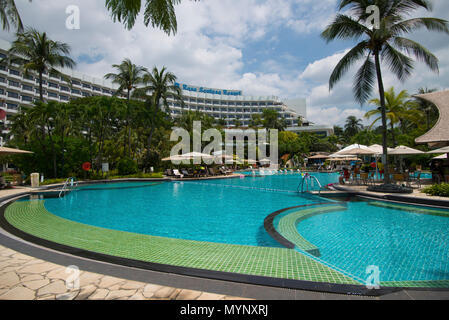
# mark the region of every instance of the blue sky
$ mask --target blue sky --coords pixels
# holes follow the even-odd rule
[[[336,14],[337,0],[205,0],[198,2],[184,0],[176,9],[178,20],[178,34],[170,37],[159,30],[144,26],[141,18],[130,32],[118,23],[113,23],[101,0],[54,0],[38,1],[16,0],[25,24],[47,32],[52,39],[67,42],[72,48],[72,54],[78,63],[76,70],[99,78],[112,70],[111,65],[119,63],[125,58],[129,58],[135,63],[149,68],[165,66],[177,75],[179,82],[208,87],[241,90],[248,95],[274,95],[284,99],[302,97],[307,98],[309,119],[320,124],[343,124],[347,116],[354,115],[361,118],[370,107],[356,105],[352,95],[352,70],[331,93],[328,88],[328,79],[337,62],[351,46],[352,42],[335,42],[328,44],[320,38],[320,33]],[[441,89],[449,87],[449,36],[422,32],[413,37],[424,44],[440,58],[440,75],[433,74],[421,64],[417,64],[414,76],[402,85],[385,70],[386,87],[394,85],[398,89],[407,89],[412,93],[422,86]],[[81,30],[69,30],[64,26],[68,15],[64,12],[69,5],[79,6],[81,17]],[[443,18],[449,17],[449,0],[434,0],[435,10],[431,15]],[[14,38],[14,34],[2,31],[0,37],[10,41]],[[421,11],[418,15],[428,14]]]

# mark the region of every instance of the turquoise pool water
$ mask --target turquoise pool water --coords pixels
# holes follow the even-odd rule
[[[320,249],[321,259],[361,279],[367,279],[367,266],[374,265],[380,269],[380,281],[410,281],[449,280],[449,216],[443,216],[415,213],[397,209],[374,206],[376,202],[360,201],[348,203],[348,210],[318,215],[300,222],[297,227],[298,231],[301,235]],[[409,210],[414,211],[412,206],[406,206]]]
[[[82,223],[105,228],[164,237],[233,244],[276,247],[280,246],[266,232],[263,225],[266,216],[279,209],[311,203],[319,203],[322,199],[312,196],[301,196],[293,192],[274,192],[242,188],[256,185],[252,177],[244,181],[239,179],[216,180],[209,182],[170,182],[153,185],[146,183],[122,183],[99,186],[93,185],[72,193],[62,199],[49,199],[45,201],[45,206],[48,211],[61,217]],[[280,186],[279,181],[270,183],[268,179],[257,179],[268,186]],[[287,188],[288,184],[282,185]]]
[[[63,218],[86,224],[104,228],[171,238],[231,244],[272,247],[282,247],[264,230],[264,219],[270,214],[283,208],[312,204],[319,204],[331,200],[296,192],[300,179],[300,174],[284,174],[271,176],[201,181],[150,183],[146,182],[132,183],[120,183],[85,186],[61,199],[46,199],[45,206],[48,211]],[[380,281],[449,280],[449,216],[422,214],[417,206],[411,206],[404,210],[375,206],[371,202],[358,201],[347,203],[347,210],[314,216],[300,222],[297,227],[298,233],[320,250],[322,262],[351,275],[356,279],[366,279],[366,268],[370,265],[378,266],[381,272]],[[338,181],[339,174],[314,174],[324,185]]]

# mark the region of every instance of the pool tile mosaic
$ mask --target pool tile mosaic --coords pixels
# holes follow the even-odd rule
[[[12,204],[5,210],[5,219],[13,226],[31,235],[57,243],[85,250],[130,259],[168,265],[259,276],[297,280],[356,285],[360,283],[294,250],[289,249],[249,246],[223,244],[174,239],[131,233],[99,228],[75,222],[58,217],[47,211],[44,206],[44,201],[20,201]]]

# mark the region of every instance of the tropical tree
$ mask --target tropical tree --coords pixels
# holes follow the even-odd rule
[[[362,120],[354,116],[349,116],[346,121],[345,125],[345,129],[344,134],[345,132],[346,137],[352,137],[356,135],[358,133],[363,130],[363,127]]]
[[[146,0],[144,8],[144,23],[146,27],[150,24],[154,27],[159,28],[169,35],[172,33],[176,35],[177,29],[177,21],[175,11],[175,5],[179,4],[182,0]],[[135,24],[136,20],[142,9],[142,0],[106,0],[106,7],[110,12],[114,22],[117,21],[124,24],[128,30],[132,29]]]
[[[2,25],[3,30],[9,31],[10,30],[10,26],[11,24],[15,26],[19,32],[24,30],[23,29],[23,24],[18,10],[15,4],[15,0],[1,0],[0,3],[0,22]]]
[[[31,28],[27,28],[24,32],[17,33],[17,38],[12,44],[9,50],[9,59],[10,63],[14,63],[22,65],[25,75],[29,75],[31,71],[38,73],[40,101],[44,101],[43,94],[43,77],[44,73],[64,77],[62,73],[56,69],[56,67],[65,68],[72,68],[77,64],[69,57],[71,49],[68,44],[49,39],[45,32],[41,33],[35,29]]]
[[[417,105],[415,101],[411,100],[409,95],[406,90],[401,91],[397,96],[393,86],[387,91],[385,93],[385,104],[386,116],[389,122],[392,136],[393,145],[397,147],[397,142],[394,128],[396,124],[402,123],[405,121],[409,121],[416,124],[420,122],[423,116],[422,112],[417,109]],[[374,104],[377,108],[366,113],[365,117],[369,119],[376,115],[377,118],[373,122],[370,127],[371,128],[379,121],[382,119],[381,103],[379,99],[373,99],[368,102]]]
[[[387,159],[387,120],[385,104],[385,94],[382,75],[381,59],[386,63],[389,69],[400,81],[404,81],[411,75],[414,65],[410,55],[423,62],[433,71],[438,72],[438,58],[420,44],[403,36],[424,27],[429,31],[437,31],[449,34],[448,22],[442,19],[430,18],[409,18],[410,14],[419,9],[432,10],[431,1],[425,0],[339,0],[339,11],[347,10],[346,13],[338,13],[334,20],[322,33],[322,37],[328,42],[338,39],[349,39],[358,41],[357,45],[348,52],[338,63],[330,77],[329,84],[331,90],[356,61],[363,60],[363,64],[355,76],[353,89],[356,100],[363,104],[369,99],[374,88],[376,78],[379,92],[379,98],[382,123],[383,149],[385,168],[385,183],[389,184],[390,180]],[[373,4],[379,11],[379,21],[372,23],[372,9]]]
[[[418,98],[416,98],[416,99],[418,103],[418,108],[425,114],[426,118],[426,127],[427,131],[430,130],[432,122],[434,122],[438,120],[439,114],[435,105],[432,103],[426,100]],[[426,94],[431,93],[437,91],[437,89],[419,88],[418,93],[419,94]]]
[[[132,63],[130,59],[124,59],[120,65],[114,64],[112,67],[117,70],[117,73],[109,73],[104,76],[107,79],[111,80],[115,84],[119,86],[114,95],[119,95],[126,91],[127,98],[126,119],[126,123],[127,139],[128,151],[128,156],[132,155],[131,154],[131,128],[130,124],[131,112],[131,106],[130,102],[131,96],[132,91],[137,88],[137,86],[143,83],[143,76],[148,70],[142,66],[138,66]]]
[[[152,139],[158,118],[157,115],[162,109],[163,106],[166,112],[169,108],[168,99],[170,97],[174,98],[180,102],[183,107],[184,103],[182,97],[182,90],[176,84],[177,77],[172,73],[166,71],[168,70],[164,67],[159,71],[157,67],[154,67],[152,72],[146,72],[143,78],[143,83],[144,87],[136,89],[133,95],[136,97],[145,97],[147,110],[146,116],[150,119],[150,131],[147,140],[147,154],[149,159],[150,157]]]
[[[269,108],[265,108],[264,110],[263,108],[262,119],[262,123],[265,128],[270,129],[276,129],[280,131],[284,131],[287,126],[287,125],[284,119],[282,118],[277,110]]]

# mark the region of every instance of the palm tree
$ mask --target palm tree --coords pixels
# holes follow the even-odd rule
[[[130,59],[124,59],[120,65],[114,64],[112,67],[116,69],[118,73],[109,73],[105,75],[105,79],[110,79],[113,83],[118,85],[120,87],[116,90],[115,95],[121,94],[126,90],[127,98],[126,123],[126,130],[128,133],[128,156],[132,155],[131,154],[131,131],[130,122],[131,108],[130,104],[131,92],[136,89],[138,85],[143,83],[143,77],[146,72],[148,72],[147,68],[133,64]],[[126,144],[126,137],[125,139],[125,146]]]
[[[176,84],[177,77],[172,73],[167,71],[164,66],[160,71],[155,66],[151,72],[147,72],[143,77],[143,81],[144,87],[136,89],[133,94],[135,97],[146,98],[146,103],[148,117],[150,117],[150,131],[147,142],[147,154],[149,160],[151,152],[150,148],[153,135],[155,129],[157,114],[161,109],[162,105],[165,109],[165,111],[169,110],[168,98],[171,97],[181,102],[181,105],[184,106],[184,103],[182,99],[182,90]]]
[[[363,130],[363,126],[362,121],[361,119],[358,119],[354,116],[349,116],[346,121],[345,126],[345,135],[349,138],[354,136],[358,133]]]
[[[182,0],[146,0],[144,11],[144,22],[145,26],[151,25],[155,27],[159,28],[169,35],[172,33],[176,35],[177,29],[177,21],[175,11],[175,5],[179,4]],[[128,30],[132,29],[135,24],[137,17],[141,11],[142,7],[141,0],[106,0],[106,7],[111,13],[114,22],[117,21],[121,23],[123,22]]]
[[[262,116],[263,120],[262,122],[264,127],[270,129],[276,129],[280,131],[284,131],[287,126],[287,125],[284,119],[280,117],[280,115],[278,111],[274,109],[266,108],[263,111]]]
[[[411,75],[413,68],[413,61],[408,55],[413,55],[418,60],[423,62],[433,71],[438,72],[438,59],[426,48],[414,41],[403,37],[403,35],[424,27],[430,31],[435,31],[449,33],[448,21],[434,18],[407,18],[411,13],[418,9],[432,10],[431,1],[427,0],[339,0],[339,11],[349,9],[347,14],[338,13],[334,20],[322,33],[322,37],[329,42],[336,39],[352,39],[360,42],[346,54],[336,66],[329,80],[330,89],[332,89],[354,63],[362,59],[364,61],[354,80],[354,94],[357,101],[363,104],[369,99],[374,88],[376,77],[380,98],[380,107],[382,122],[383,148],[386,184],[390,182],[387,159],[387,121],[385,105],[385,92],[382,78],[381,57],[389,69],[401,82]],[[368,7],[374,5],[378,7],[380,20],[378,25],[369,26],[371,15]]]
[[[11,24],[15,26],[19,32],[23,30],[23,24],[19,13],[14,0],[0,0],[0,22],[2,25],[3,30],[8,31],[10,30],[10,26]]]
[[[417,98],[418,103],[418,107],[421,111],[425,113],[426,117],[426,127],[427,131],[430,130],[431,125],[431,121],[432,119],[436,119],[438,118],[438,114],[436,106],[432,103],[428,102],[428,101],[423,99]],[[430,93],[438,91],[436,90],[438,89],[419,88],[418,93],[421,94],[426,94]]]
[[[416,109],[416,103],[408,98],[410,98],[406,90],[401,91],[398,95],[395,94],[394,87],[392,87],[385,92],[385,101],[386,116],[389,122],[394,146],[397,146],[396,136],[394,132],[394,128],[396,124],[404,122],[406,120],[416,124],[420,121],[423,115],[420,111]],[[373,122],[370,127],[371,129],[382,117],[381,105],[379,99],[373,99],[368,102],[374,104],[377,108],[366,113],[365,116],[368,119],[374,116],[378,116]]]
[[[9,57],[10,63],[22,64],[25,75],[29,75],[30,71],[38,72],[40,101],[44,102],[43,95],[43,74],[46,73],[63,77],[65,76],[54,67],[67,68],[73,68],[76,64],[70,57],[70,46],[65,43],[49,39],[46,33],[41,33],[35,29],[31,28],[27,28],[24,32],[17,33],[17,39],[13,42],[9,51]]]

